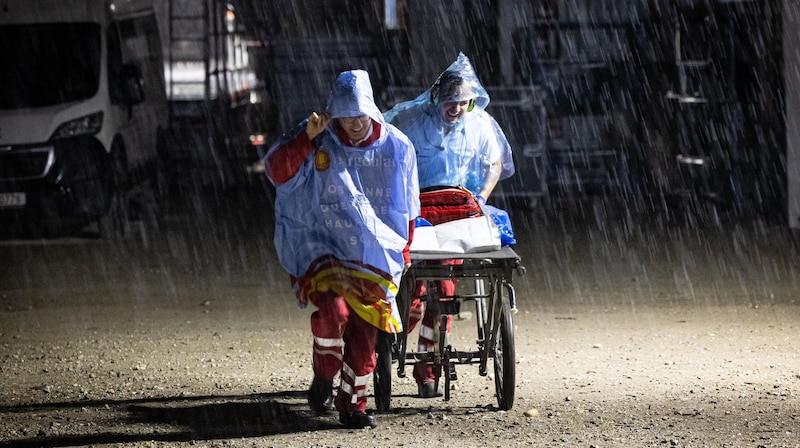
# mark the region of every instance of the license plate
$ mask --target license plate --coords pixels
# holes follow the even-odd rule
[[[0,208],[20,208],[25,207],[27,201],[25,192],[12,192],[10,193],[0,193]]]

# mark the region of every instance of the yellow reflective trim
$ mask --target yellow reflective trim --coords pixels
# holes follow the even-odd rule
[[[332,285],[327,285],[327,277],[342,270],[347,271],[345,274],[350,275],[356,278],[369,280],[377,284],[383,289],[396,295],[400,288],[394,284],[392,280],[386,279],[381,276],[368,271],[340,266],[323,269],[316,273],[311,280],[312,290],[324,292],[330,289]]]
[[[402,329],[402,323],[392,317],[391,308],[385,298],[375,298],[373,303],[365,304],[359,290],[352,288],[343,288],[336,282],[332,284],[328,279],[335,275],[345,275],[360,279],[365,279],[380,286],[386,292],[392,292],[396,297],[400,288],[392,281],[366,270],[341,266],[337,266],[324,269],[316,273],[311,280],[311,290],[325,292],[332,289],[335,293],[344,297],[347,302],[356,312],[362,318],[370,324],[383,331],[391,333],[399,333]]]

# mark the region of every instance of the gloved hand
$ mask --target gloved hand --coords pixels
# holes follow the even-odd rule
[[[476,198],[478,202],[482,205],[486,205],[486,198],[480,195],[477,195]]]
[[[330,114],[326,113],[319,115],[315,112],[311,112],[313,113],[308,117],[308,122],[306,128],[306,132],[310,140],[312,140],[318,135],[326,128],[329,123],[331,119]]]

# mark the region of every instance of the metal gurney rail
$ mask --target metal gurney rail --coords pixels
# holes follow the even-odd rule
[[[512,282],[514,274],[523,274],[525,269],[513,248],[505,247],[497,251],[466,254],[411,252],[412,265],[401,281],[398,303],[404,328],[408,328],[411,303],[415,298],[415,285],[422,281],[427,293],[420,297],[434,314],[434,352],[408,352],[407,347],[407,331],[394,335],[380,332],[376,348],[377,364],[374,375],[375,402],[378,412],[388,412],[391,404],[392,363],[397,362],[397,377],[405,377],[405,364],[427,363],[434,367],[437,390],[442,377],[444,381],[444,400],[450,400],[450,382],[457,379],[455,364],[479,364],[479,375],[488,375],[488,360],[493,359],[495,388],[499,408],[507,410],[513,406],[515,382],[515,347],[512,315],[516,313],[516,297]],[[458,314],[461,304],[466,301],[475,302],[477,333],[477,350],[459,351],[450,346],[447,335],[447,319],[449,315]],[[456,293],[452,296],[440,296],[436,282],[442,280],[474,281],[474,289],[468,293]],[[459,264],[441,264],[451,260],[460,260]]]

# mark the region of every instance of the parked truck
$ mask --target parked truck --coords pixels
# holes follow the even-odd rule
[[[60,229],[95,225],[104,233],[118,235],[127,229],[129,197],[142,185],[158,179],[157,161],[164,144],[164,129],[168,124],[161,41],[151,1],[141,0],[6,0],[0,8],[0,115],[0,218],[4,223]]]

